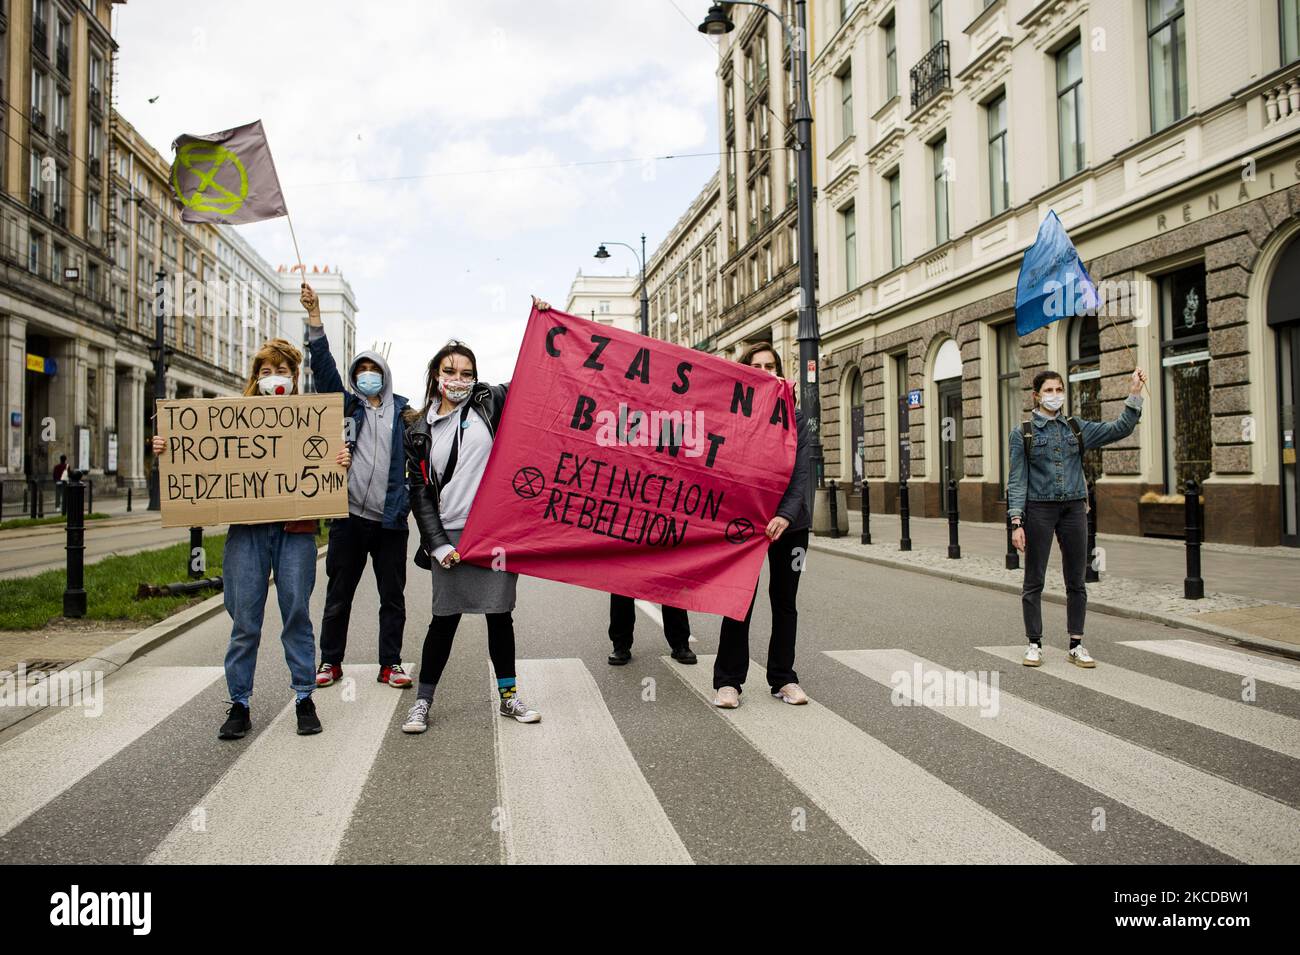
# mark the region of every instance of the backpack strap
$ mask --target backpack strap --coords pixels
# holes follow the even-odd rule
[[[1077,446],[1081,454],[1084,449],[1084,440],[1080,424],[1078,420],[1075,416],[1069,416],[1066,420],[1068,425],[1076,438]]]
[[[1033,430],[1033,426],[1031,421],[1026,420],[1022,422],[1020,427],[1025,456],[1028,458],[1034,441]]]

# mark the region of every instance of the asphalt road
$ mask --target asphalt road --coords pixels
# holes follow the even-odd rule
[[[583,862],[808,863],[841,862],[1199,863],[1300,862],[1300,667],[1221,646],[1197,634],[1098,614],[1089,617],[1088,644],[1100,666],[1087,672],[1066,663],[1063,607],[1044,606],[1048,650],[1041,670],[1022,667],[1018,602],[1003,594],[814,552],[801,587],[798,672],[813,704],[794,708],[768,696],[762,668],[770,622],[763,579],[754,619],[750,679],[739,710],[722,712],[707,703],[720,618],[691,614],[699,666],[671,662],[652,608],[640,608],[633,662],[619,669],[606,665],[608,598],[602,593],[521,577],[516,622],[521,695],[544,714],[541,724],[523,726],[496,716],[483,618],[465,618],[424,736],[406,736],[398,729],[415,694],[375,684],[377,602],[371,578],[359,588],[343,685],[316,692],[324,733],[297,737],[272,598],[252,703],[254,733],[238,743],[217,740],[226,692],[220,668],[230,624],[223,614],[137,660],[105,681],[102,717],[67,708],[27,720],[0,736],[0,862]],[[413,670],[429,615],[430,580],[411,566],[405,657]],[[975,684],[949,679],[947,696],[935,671],[972,672]],[[919,705],[904,705],[917,672],[922,680]],[[323,561],[314,602],[318,624],[324,592]]]

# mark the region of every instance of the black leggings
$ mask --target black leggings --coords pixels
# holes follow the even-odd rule
[[[449,658],[454,637],[462,614],[433,615],[424,641],[419,672],[419,696],[430,700]],[[512,616],[510,612],[486,614],[489,654],[498,679],[515,676],[515,646]]]

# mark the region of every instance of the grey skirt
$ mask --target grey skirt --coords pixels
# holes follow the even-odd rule
[[[449,569],[434,561],[432,571],[432,611],[434,615],[503,613],[513,611],[515,606],[517,574],[473,565],[462,562]],[[446,531],[453,545],[458,545],[462,531],[458,529]]]

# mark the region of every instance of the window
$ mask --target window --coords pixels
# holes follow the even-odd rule
[[[1007,119],[1006,96],[1004,91],[988,103],[985,109],[988,135],[988,152],[990,215],[995,216],[1009,208],[1009,195],[1007,141]]]
[[[788,239],[790,254],[790,263],[795,265],[798,261],[798,244],[796,227],[792,226],[788,232]]]
[[[841,140],[846,139],[854,134],[852,83],[852,72],[850,64],[846,64],[838,75],[838,79],[841,105],[840,115],[841,123]]]
[[[1279,17],[1282,65],[1287,65],[1300,58],[1300,0],[1279,0]]]
[[[98,192],[88,192],[87,197],[87,224],[88,236],[93,242],[99,235],[102,225],[102,211],[100,195]]]
[[[97,123],[92,121],[89,125],[88,142],[88,155],[90,163],[97,162],[101,154],[102,131],[100,127]]]
[[[891,268],[898,268],[902,263],[903,258],[902,243],[901,202],[901,189],[900,172],[897,171],[887,179],[890,215]]]
[[[602,314],[608,314],[610,310],[610,302],[607,300],[600,300],[598,303],[598,311]]]
[[[756,291],[760,288],[759,277],[758,256],[754,255],[749,260],[749,278],[751,291]]]
[[[93,99],[102,91],[103,61],[98,53],[93,53],[90,58],[89,77],[89,88]]]
[[[1019,342],[1014,321],[1001,324],[995,327],[997,366],[997,410],[1000,439],[1000,481],[1004,500],[1009,473],[1009,447],[1006,443],[1010,438],[1012,431],[1019,426],[1023,408],[1023,398],[1020,381]]]
[[[929,0],[929,32],[931,48],[944,39],[943,22],[942,0]]]
[[[887,100],[895,98],[898,94],[896,34],[895,21],[891,13],[889,20],[883,24],[884,41],[885,85]]]
[[[56,89],[55,97],[54,127],[57,134],[67,135],[68,129],[68,95],[60,89]]]
[[[44,73],[36,69],[32,69],[31,101],[31,120],[33,127],[43,132],[45,131],[45,102],[46,98],[45,87],[46,78]]]
[[[1187,107],[1186,46],[1186,23],[1182,0],[1147,0],[1148,51],[1151,127],[1153,134],[1186,116]]]
[[[848,21],[849,12],[856,1],[857,0],[840,0],[839,4],[840,20],[841,25]]]
[[[43,260],[43,237],[40,233],[34,232],[29,232],[28,270],[33,273],[39,274]]]
[[[1082,86],[1082,52],[1080,40],[1076,40],[1057,54],[1055,60],[1057,84],[1057,108],[1060,179],[1067,179],[1081,171],[1084,165],[1084,150]]]
[[[1074,318],[1069,331],[1069,354],[1067,374],[1070,414],[1089,420],[1100,420],[1102,415],[1099,329],[1097,316],[1092,315]],[[1102,460],[1100,447],[1083,452],[1084,477],[1089,481],[1096,481],[1102,475]]]
[[[841,213],[842,225],[844,240],[844,257],[845,291],[850,291],[857,287],[856,262],[857,258],[856,247],[856,221],[855,208],[854,204],[848,204]]]
[[[1160,281],[1161,361],[1163,369],[1164,438],[1166,491],[1181,494],[1188,478],[1203,482],[1211,470],[1210,370],[1204,263],[1199,263],[1162,277]]]
[[[773,262],[773,253],[772,244],[768,243],[764,248],[764,282],[770,282],[774,273]]]
[[[950,171],[946,148],[946,136],[935,141],[931,147],[933,178],[935,226],[935,244],[941,244],[949,240],[949,209],[948,184],[950,177]]]
[[[52,282],[57,283],[63,283],[63,274],[66,261],[66,249],[60,245],[54,244],[51,250],[51,272],[50,277]]]

